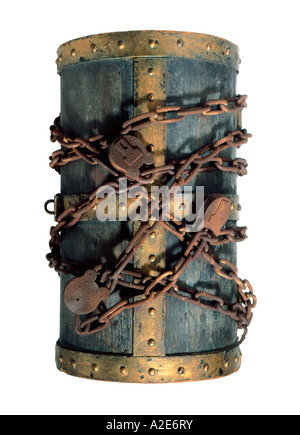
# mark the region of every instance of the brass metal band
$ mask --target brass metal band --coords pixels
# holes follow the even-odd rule
[[[158,103],[166,106],[166,85],[167,63],[165,58],[150,57],[134,58],[134,116],[139,116],[148,111],[154,110]],[[148,305],[136,306],[133,310],[133,356],[165,356],[166,305],[164,294],[162,297],[152,301],[152,307],[155,311],[155,316],[149,316]],[[134,254],[134,268],[144,274],[155,277],[159,276],[159,270],[166,270],[166,229],[160,225],[144,242],[143,247]],[[139,138],[147,148],[152,147],[153,164],[156,168],[165,165],[167,143],[166,138],[166,124],[148,126],[136,133]],[[153,185],[163,185],[162,177],[158,175],[153,181]],[[134,233],[136,234],[142,225],[137,220],[134,224]],[[139,295],[134,301],[140,300]]]
[[[209,35],[195,33],[164,31],[132,31],[130,32],[122,32],[93,35],[73,40],[63,44],[58,48],[57,55],[58,53],[57,64],[59,73],[67,66],[100,59],[108,59],[124,57],[153,57],[157,58],[162,57],[175,57],[200,58],[204,60],[222,64],[233,68],[238,71],[240,61],[239,56],[239,50],[236,45],[224,39]]]
[[[225,349],[218,352],[207,353],[164,356],[135,356],[104,354],[95,354],[76,351],[63,348],[58,342],[56,348],[56,365],[59,370],[73,376],[98,380],[138,383],[163,383],[204,380],[227,376],[238,371],[241,365],[241,353],[239,347]]]
[[[69,208],[76,205],[81,201],[85,200],[89,196],[82,194],[68,194],[70,195],[57,194],[54,198],[54,200],[48,200],[45,205],[50,202],[54,202],[54,218],[57,222],[57,217],[63,212]],[[231,194],[222,194],[226,197],[231,201],[231,212],[229,220],[234,221],[239,221],[239,213],[241,210],[241,206],[239,200],[239,196]],[[89,210],[80,217],[80,221],[89,221],[97,219],[96,211],[97,207],[94,207]],[[113,200],[115,201],[116,207],[116,219],[119,219],[121,213],[123,218],[123,203],[119,201],[119,196],[117,193]],[[182,210],[174,208],[174,217],[177,218],[182,216]],[[134,202],[134,199],[127,198],[127,205],[128,209]],[[190,210],[191,204],[187,203],[184,211],[189,214]],[[171,199],[170,204],[171,209],[173,209],[173,203]],[[48,211],[48,213],[52,214],[52,212]],[[176,214],[178,211],[178,216]]]

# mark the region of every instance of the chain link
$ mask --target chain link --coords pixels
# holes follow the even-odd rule
[[[118,134],[125,135],[129,133],[135,132],[149,125],[162,124],[168,124],[180,122],[184,120],[186,116],[201,114],[207,116],[212,116],[224,113],[235,113],[242,110],[247,107],[247,95],[238,95],[237,98],[210,100],[201,106],[187,109],[183,109],[179,106],[172,106],[160,108],[135,117],[123,123],[122,129]],[[62,130],[60,124],[60,119],[58,116],[50,128],[51,134],[50,141],[57,142],[64,148],[53,152],[50,158],[50,166],[59,172],[61,166],[81,159],[92,165],[98,164],[116,176],[118,175],[115,171],[111,172],[112,168],[106,165],[99,157],[114,137],[106,138],[102,135],[96,135],[87,140],[80,138],[71,138],[66,136]]]

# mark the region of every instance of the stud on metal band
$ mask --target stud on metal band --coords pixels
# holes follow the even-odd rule
[[[166,31],[133,31],[131,32],[119,32],[94,35],[70,41],[60,46],[58,50],[58,72],[61,72],[64,67],[78,63],[86,62],[97,59],[102,59],[120,57],[129,57],[133,58],[142,57],[152,57],[155,53],[155,57],[176,57],[199,58],[217,63],[220,63],[238,70],[239,66],[239,48],[234,44],[221,38],[197,33]],[[151,67],[150,77],[154,75]]]
[[[59,370],[73,376],[107,381],[157,383],[192,381],[210,379],[229,375],[239,370],[241,364],[240,351],[238,347],[231,348],[218,352],[186,355],[164,356],[133,356],[102,354],[94,354],[65,349],[57,342],[56,351],[56,363]]]

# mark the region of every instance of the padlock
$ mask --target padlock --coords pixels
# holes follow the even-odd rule
[[[66,305],[71,312],[84,315],[89,313],[96,309],[102,300],[105,300],[109,295],[109,290],[105,287],[99,287],[96,281],[98,274],[93,270],[87,270],[83,276],[72,279],[67,285],[64,292],[64,300]]]
[[[143,143],[137,138],[133,136],[127,135],[122,136],[114,140],[110,147],[109,154],[109,158],[110,162],[114,168],[122,172],[129,178],[135,180],[139,179],[140,173],[140,168],[143,164],[150,165],[154,163],[154,159],[152,154],[147,151]]]
[[[225,225],[228,220],[231,213],[231,204],[230,200],[226,197],[222,195],[218,194],[214,194],[209,196],[204,205],[205,209],[204,218],[204,228],[210,230],[215,237],[216,237],[220,234],[221,228]]]

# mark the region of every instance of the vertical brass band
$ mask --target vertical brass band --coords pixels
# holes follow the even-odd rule
[[[166,105],[166,59],[162,58],[134,58],[134,115],[137,116],[141,114],[152,110],[156,107]],[[165,356],[165,297],[163,296],[152,302],[150,306],[139,306],[134,308],[133,353],[136,356]],[[165,256],[166,248],[166,237],[164,228],[158,227],[151,235],[134,257],[134,267],[139,270],[148,275],[157,276],[166,266]],[[145,127],[138,135],[146,147],[153,153],[155,166],[160,166],[165,163],[166,135],[166,127],[160,125]],[[139,224],[135,223],[135,231],[139,229]],[[161,180],[155,180],[153,184],[159,184]]]

